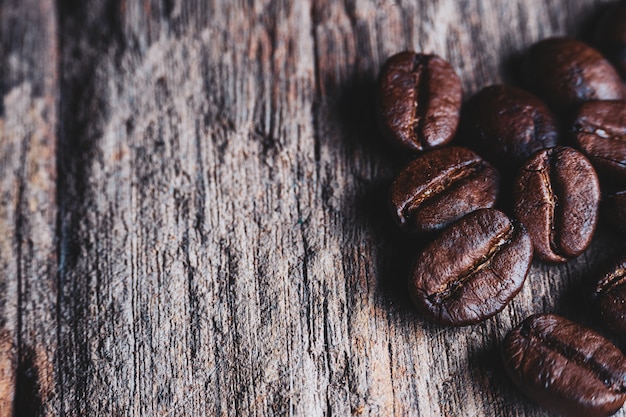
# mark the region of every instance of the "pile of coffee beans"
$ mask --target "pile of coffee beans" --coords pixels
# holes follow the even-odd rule
[[[415,307],[426,319],[444,326],[464,326],[478,323],[500,312],[521,290],[533,259],[560,264],[581,255],[590,245],[600,213],[624,231],[626,227],[626,89],[617,70],[599,51],[580,41],[564,37],[542,40],[528,49],[523,66],[524,89],[503,85],[488,86],[473,96],[462,106],[462,84],[451,65],[439,56],[407,51],[391,56],[381,69],[377,90],[379,123],[384,137],[395,147],[415,153],[415,158],[399,173],[390,188],[391,212],[401,230],[428,238],[430,242],[417,257],[408,278],[408,289]],[[626,401],[626,358],[609,340],[587,328],[551,313],[530,316],[507,334],[503,344],[504,367],[515,384],[530,397],[548,409],[565,416],[607,416],[616,412]],[[626,252],[600,274],[593,296],[598,314],[609,329],[622,335],[626,332]],[[626,78],[626,1],[612,11],[597,35],[606,53]]]

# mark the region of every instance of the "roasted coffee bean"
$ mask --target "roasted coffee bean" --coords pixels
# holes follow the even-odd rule
[[[526,58],[524,66],[524,76],[529,87],[552,107],[554,111],[561,113],[568,113],[583,102],[593,100],[621,100],[625,98],[624,88],[620,78],[616,71],[611,65],[599,52],[582,42],[567,38],[551,38],[542,41],[532,46]]]
[[[605,55],[615,66],[623,77],[626,78],[626,2],[621,1],[608,8],[598,23],[598,27],[596,33],[596,43],[600,49]]]
[[[626,400],[626,359],[617,347],[595,332],[556,315],[540,314],[529,317],[518,326],[509,332],[505,338],[502,351],[505,368],[513,382],[529,397],[544,407],[560,415],[584,417],[599,416],[608,416],[616,412]]]
[[[514,172],[531,154],[538,150],[556,146],[558,138],[558,130],[556,121],[550,110],[539,98],[528,92],[514,87],[501,85],[494,85],[483,89],[471,98],[464,107],[463,122],[463,134],[474,149],[501,170]]]
[[[460,147],[451,147],[430,151],[420,156],[409,164],[398,176],[391,187],[391,206],[397,223],[408,232],[429,232],[439,230],[465,215],[480,208],[490,208],[494,205],[498,188],[499,176],[496,170],[476,154],[468,149]]]
[[[413,151],[422,151],[446,144],[453,138],[457,130],[462,97],[462,89],[460,80],[451,65],[436,55],[428,55],[407,51],[391,56],[382,68],[379,80],[378,94],[380,125],[384,134],[392,143]]]
[[[617,333],[621,335],[626,335],[626,253],[611,264],[602,274],[595,288],[593,296],[603,324]]]
[[[526,227],[534,245],[535,253],[542,261],[562,262],[579,255],[587,248],[595,231],[600,193],[597,176],[592,166],[583,154],[572,148],[560,146],[537,152],[523,165],[514,183],[514,214]]]
[[[605,212],[610,222],[617,226],[621,231],[626,232],[626,190],[624,190],[607,196],[603,202]]]
[[[520,290],[525,280],[532,258],[532,244],[522,225],[511,220],[503,213],[494,209],[481,209],[470,214],[451,225],[424,250],[418,258],[409,279],[409,289],[411,297],[418,310],[429,320],[445,325],[458,326],[472,324],[482,321],[500,312]]]
[[[577,145],[589,158],[603,180],[618,183],[626,183],[626,102],[616,101],[592,101],[583,104],[580,108],[572,128],[572,132]]]

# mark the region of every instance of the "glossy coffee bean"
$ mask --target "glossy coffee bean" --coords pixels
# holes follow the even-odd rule
[[[616,3],[607,9],[598,23],[596,35],[596,42],[599,48],[618,70],[623,77],[626,78],[626,2],[622,1]]]
[[[450,64],[436,55],[428,55],[407,51],[391,56],[384,65],[379,76],[378,97],[379,114],[381,129],[389,141],[401,147],[414,151],[422,151],[441,146],[451,141],[457,130],[462,97],[461,81]]]
[[[620,335],[626,335],[626,255],[623,255],[603,271],[595,288],[593,296],[603,325],[611,329]]]
[[[536,256],[541,260],[555,262],[562,262],[580,255],[590,244],[596,226],[600,192],[597,176],[592,166],[583,154],[572,148],[560,146],[537,152],[523,165],[514,183],[514,210],[516,218],[524,224],[533,242]]]
[[[617,347],[595,332],[556,315],[541,314],[530,316],[507,334],[503,346],[503,358],[506,371],[515,384],[529,397],[542,406],[562,416],[590,417],[595,416],[608,416],[616,412],[626,400],[626,359]]]
[[[611,223],[623,232],[626,232],[626,190],[606,196],[603,202],[604,208],[604,212]]]
[[[468,101],[464,107],[463,122],[463,134],[474,149],[486,159],[502,170],[513,171],[517,168],[535,151],[555,146],[558,139],[558,130],[556,120],[546,105],[536,96],[526,91],[514,87],[501,85],[494,85],[481,90]]]
[[[410,295],[417,309],[429,320],[443,325],[458,326],[478,323],[500,312],[520,290],[525,280],[532,258],[532,244],[522,225],[511,220],[503,213],[494,209],[481,209],[462,218],[443,231],[421,254],[416,261],[409,279],[409,287]]]
[[[570,38],[549,38],[532,46],[526,58],[524,65],[524,77],[529,87],[549,104],[553,110],[559,113],[566,113],[571,111],[581,103],[592,100],[621,100],[625,98],[625,93],[620,77],[610,63],[596,50],[584,43]]]
[[[412,232],[430,232],[442,229],[463,216],[478,209],[491,207],[495,204],[499,181],[499,175],[493,167],[469,149],[458,147],[449,147],[430,151],[420,156],[410,163],[397,177],[392,185],[390,194],[392,210],[397,223],[406,230]]]
[[[607,181],[617,183],[626,183],[626,102],[616,101],[592,101],[583,104],[578,111],[572,130],[573,135],[578,147],[586,154],[602,178]]]

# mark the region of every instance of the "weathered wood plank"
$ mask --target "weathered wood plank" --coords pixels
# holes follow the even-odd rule
[[[58,54],[55,6],[53,1],[7,1],[0,2],[0,151],[0,294],[0,416],[31,415],[37,410],[49,415],[56,415],[58,387],[54,372],[57,339],[56,302],[57,271],[56,228],[56,119]]]
[[[510,62],[532,42],[553,34],[576,34],[604,0],[551,1],[285,0],[194,1],[64,0],[39,2],[0,1],[3,113],[0,123],[1,176],[0,236],[0,322],[11,344],[0,344],[0,365],[35,370],[35,403],[19,415],[258,415],[365,415],[489,415],[538,416],[546,414],[511,387],[499,364],[498,345],[505,332],[531,312],[556,311],[589,323],[583,290],[588,274],[613,251],[626,249],[624,239],[603,228],[584,256],[563,266],[534,265],[527,286],[504,312],[479,326],[447,330],[424,322],[413,310],[405,292],[405,276],[421,243],[397,233],[386,211],[387,186],[406,159],[382,145],[373,117],[373,84],[381,63],[391,54],[406,48],[435,52],[449,59],[461,76],[467,95],[487,84],[513,79]],[[12,381],[5,385],[0,367],[0,395],[29,384]],[[32,34],[20,25],[34,21],[43,22]]]
[[[62,27],[76,39],[90,38],[89,29],[80,23],[102,8],[121,17],[101,34],[111,41],[87,46],[82,71],[65,79],[68,100],[75,100],[76,110],[63,115],[69,138],[63,151],[68,168],[64,209],[71,218],[63,225],[67,241],[75,243],[63,272],[61,362],[75,365],[64,373],[64,412],[95,416],[111,409],[120,414],[151,415],[246,414],[258,409],[260,413],[323,413],[326,393],[318,393],[326,352],[323,345],[324,318],[307,305],[314,293],[303,279],[305,265],[302,231],[313,199],[307,183],[315,168],[311,105],[315,94],[309,7],[305,4],[214,4],[210,24],[168,36],[152,28],[170,23],[147,2],[143,7],[88,2],[68,11]],[[75,62],[69,50],[63,61]],[[86,49],[79,40],[75,47]]]
[[[56,224],[57,219],[56,190],[57,65],[58,39],[54,1],[8,0],[0,2],[0,239],[0,361],[0,416],[31,415],[37,410],[48,415],[56,415],[58,387],[54,372],[57,340],[56,301],[57,273]]]

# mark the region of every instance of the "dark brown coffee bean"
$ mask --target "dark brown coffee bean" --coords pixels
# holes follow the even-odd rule
[[[458,326],[472,324],[482,321],[500,312],[520,290],[525,280],[532,258],[532,244],[522,225],[512,221],[502,212],[492,209],[481,209],[466,216],[450,226],[425,249],[417,259],[409,280],[409,289],[411,297],[418,310],[429,320],[445,325]]]
[[[626,2],[621,1],[608,8],[598,23],[598,27],[596,33],[596,43],[600,49],[605,55],[615,66],[623,77],[626,78]]]
[[[617,333],[621,335],[626,334],[626,256],[625,254],[611,264],[602,274],[597,284],[593,295],[603,324]]]
[[[626,190],[624,190],[607,196],[604,200],[604,210],[610,222],[612,223],[624,232],[626,232]]]
[[[391,188],[391,206],[397,223],[408,232],[429,232],[439,230],[467,214],[481,208],[490,208],[495,204],[499,180],[499,175],[493,167],[469,149],[458,147],[431,150],[413,161],[398,175]]]
[[[570,111],[583,102],[593,100],[621,100],[625,98],[624,88],[620,78],[616,71],[611,65],[599,52],[582,42],[567,38],[551,38],[542,41],[532,46],[526,58],[524,66],[524,75],[527,83],[532,90],[546,101],[556,112],[565,113]]]
[[[560,146],[537,152],[522,167],[514,183],[514,210],[516,218],[524,224],[532,240],[536,254],[542,261],[562,262],[579,255],[587,248],[595,231],[600,193],[597,176],[589,161],[579,152],[572,148]]]
[[[483,89],[471,98],[464,107],[463,124],[463,134],[474,149],[486,159],[502,170],[514,172],[531,154],[538,150],[556,146],[558,138],[558,128],[554,117],[549,109],[539,98],[528,92],[514,87],[501,85],[494,85]]]
[[[619,350],[609,341],[591,330],[558,316],[549,314],[532,315],[506,335],[503,345],[503,357],[505,369],[515,384],[529,397],[542,406],[562,416],[577,416],[581,417],[608,416],[616,412],[626,400],[626,359]]]
[[[626,102],[616,101],[593,101],[582,104],[578,112],[572,130],[577,145],[589,158],[603,180],[618,183],[626,183]]]
[[[422,151],[443,145],[451,141],[457,130],[462,97],[462,89],[460,80],[451,65],[436,55],[428,55],[407,51],[391,56],[380,71],[378,94],[380,123],[384,135],[393,143],[413,151]]]

